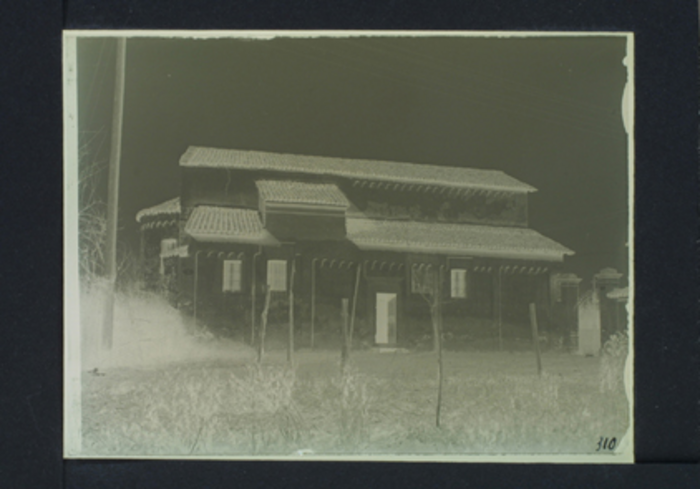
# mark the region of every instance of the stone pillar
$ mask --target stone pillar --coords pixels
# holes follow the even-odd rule
[[[618,322],[617,306],[616,302],[608,297],[609,293],[620,286],[620,281],[623,275],[613,268],[605,268],[593,276],[593,285],[594,291],[597,295],[600,304],[601,340],[603,345],[611,335],[620,330],[621,326]]]

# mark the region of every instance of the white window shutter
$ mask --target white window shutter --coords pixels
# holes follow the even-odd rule
[[[451,298],[467,298],[467,271],[464,269],[451,269]]]
[[[161,241],[161,255],[167,254],[168,253],[176,249],[177,247],[177,239],[173,238],[167,238],[162,240]]]
[[[233,262],[232,278],[233,282],[232,286],[232,290],[238,292],[242,290],[242,263],[239,259]]]
[[[230,270],[229,261],[224,261],[223,264],[223,270],[222,287],[222,291],[225,292],[229,291],[230,277]]]
[[[222,290],[225,292],[239,292],[242,290],[241,279],[241,270],[242,262],[239,260],[225,260],[223,263],[223,269]]]

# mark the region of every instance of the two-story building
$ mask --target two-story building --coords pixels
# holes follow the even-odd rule
[[[556,325],[550,323],[550,277],[573,251],[528,227],[528,195],[536,189],[499,171],[405,163],[190,147],[180,159],[181,189],[179,197],[137,213],[137,221],[141,224],[144,277],[150,287],[163,286],[173,301],[200,323],[250,340],[255,337],[267,287],[271,291],[270,328],[283,327],[292,313],[300,346],[338,337],[342,298],[348,300],[358,340],[375,345],[414,345],[432,336],[428,300],[435,290],[440,291],[445,332],[452,341],[496,343],[504,340],[529,337],[528,305],[537,303],[541,330],[556,333]]]

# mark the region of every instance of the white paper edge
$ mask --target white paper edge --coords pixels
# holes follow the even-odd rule
[[[78,238],[79,234],[78,181],[78,160],[79,156],[77,91],[76,36],[63,35],[63,77],[64,109],[63,119],[64,149],[63,183],[64,239],[64,408],[64,428],[63,433],[65,458],[81,454],[82,427],[81,390],[81,345]]]

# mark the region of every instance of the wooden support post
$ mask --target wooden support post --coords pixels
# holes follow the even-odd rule
[[[257,296],[257,269],[256,267],[257,259],[262,253],[262,249],[260,246],[258,250],[253,256],[251,262],[252,273],[251,282],[251,335],[250,344],[255,345],[256,322],[257,314],[257,306],[256,302]]]
[[[503,351],[503,335],[502,330],[503,326],[502,322],[502,299],[503,295],[502,288],[502,267],[500,266],[496,268],[495,283],[495,292],[496,322],[498,334],[498,339],[499,351]]]
[[[114,99],[112,119],[111,147],[109,165],[106,230],[105,268],[106,288],[102,335],[102,344],[105,350],[111,350],[113,341],[113,325],[115,290],[117,275],[117,227],[120,168],[122,144],[123,115],[125,84],[126,38],[122,37],[117,40],[117,47],[116,76],[114,88]]]
[[[315,346],[315,326],[316,304],[316,264],[317,258],[313,258],[311,266],[311,320],[310,343],[310,348],[313,350]]]
[[[263,310],[261,315],[261,319],[260,336],[258,348],[257,362],[261,363],[263,358],[264,352],[264,346],[266,331],[267,324],[271,293],[270,287],[266,285],[265,288],[265,301]]]
[[[342,312],[341,311],[342,319],[341,358],[341,372],[344,373],[346,369],[349,355],[349,349],[348,340],[349,336],[348,319],[348,307],[349,299],[343,298],[341,302]]]
[[[295,260],[292,259],[289,287],[289,320],[288,339],[287,360],[290,365],[294,365],[294,295],[293,290],[295,275]]]
[[[530,319],[532,330],[533,344],[536,357],[537,365],[537,372],[540,377],[542,373],[542,367],[540,349],[538,328],[536,312],[536,307],[535,303],[530,303],[529,308],[530,315]]]
[[[198,293],[199,271],[199,254],[202,252],[199,250],[195,252],[194,267],[194,273],[193,296],[193,319],[195,330],[197,330],[198,308]]]
[[[357,304],[359,293],[359,286],[361,275],[361,269],[362,265],[361,262],[358,262],[357,267],[354,290],[350,323],[350,330],[349,334],[350,348],[352,347],[353,336],[354,332],[355,319],[356,315]]]
[[[147,270],[146,263],[146,243],[145,236],[144,227],[142,224],[140,227],[140,252],[139,250],[140,260],[139,258],[140,269],[139,278],[143,281],[143,285],[147,288],[148,284],[148,277],[144,270]]]

